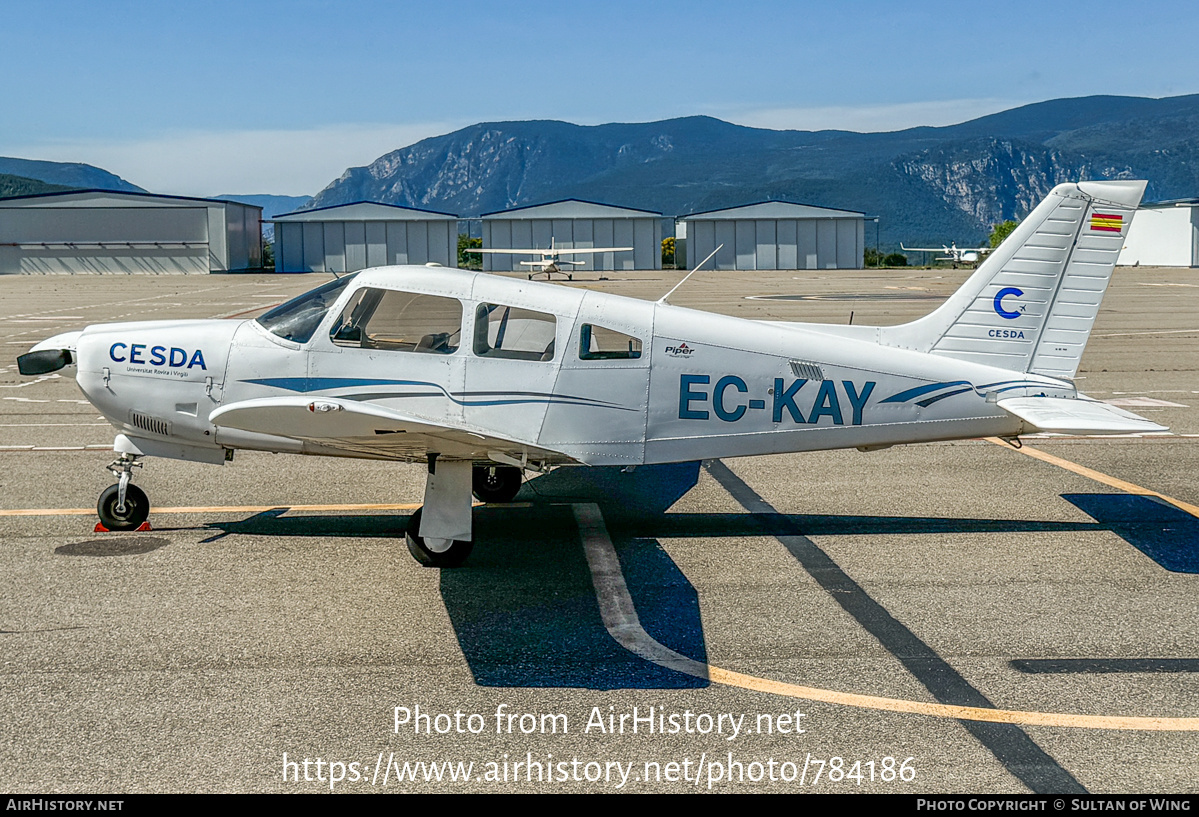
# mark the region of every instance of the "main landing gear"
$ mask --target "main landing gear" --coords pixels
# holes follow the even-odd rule
[[[510,466],[474,466],[469,462],[438,462],[438,454],[429,454],[424,505],[415,511],[410,518],[406,532],[406,540],[409,551],[420,564],[429,567],[456,567],[463,564],[473,548],[471,493],[484,502],[497,503],[510,502],[520,489],[522,482],[521,469]]]
[[[472,474],[472,489],[475,496],[484,503],[507,503],[512,501],[521,488],[522,482],[522,470],[512,466],[488,465],[489,466],[474,466]]]
[[[406,533],[406,539],[409,551],[418,562],[427,567],[457,567],[463,563],[472,550],[472,504],[471,500],[472,462],[437,462],[438,454],[432,453],[428,455],[428,469],[423,506],[411,516]]]
[[[146,493],[131,483],[132,468],[143,467],[136,454],[122,453],[119,458],[108,466],[108,470],[118,479],[118,483],[104,490],[100,495],[97,506],[98,515],[102,525],[110,531],[125,531],[136,530],[147,520],[150,508],[150,504]]]

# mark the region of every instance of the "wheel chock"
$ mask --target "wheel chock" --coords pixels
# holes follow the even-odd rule
[[[133,532],[151,532],[153,529],[148,521],[143,523]],[[93,532],[113,532],[106,527],[101,523],[97,522]]]

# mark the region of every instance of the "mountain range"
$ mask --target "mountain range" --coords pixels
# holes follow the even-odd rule
[[[0,157],[0,174],[22,177],[61,186],[61,188],[117,190],[135,192],[146,192],[144,189],[100,168],[82,163],[67,163],[6,157]],[[22,193],[8,193],[4,195],[25,195]],[[34,192],[54,192],[40,190]]]
[[[878,217],[881,244],[982,241],[996,222],[1023,217],[1056,183],[1085,179],[1148,178],[1147,201],[1199,195],[1199,94],[1161,99],[1107,96],[1060,99],[1023,106],[955,125],[876,133],[756,129],[700,115],[649,123],[580,126],[555,120],[482,123],[395,150],[363,167],[352,167],[321,191],[308,206],[317,207],[367,200],[474,216],[513,207],[571,198],[660,211],[669,217],[771,199],[859,211]]]
[[[745,127],[701,115],[647,123],[581,126],[559,121],[485,122],[389,152],[367,166],[350,168],[311,199],[265,195],[221,197],[262,205],[266,217],[301,207],[322,207],[365,200],[456,213],[467,218],[508,208],[573,198],[650,210],[673,216],[768,200],[780,200],[857,211],[876,218],[879,244],[888,249],[907,244],[971,243],[985,240],[993,223],[1023,217],[1056,183],[1089,179],[1148,178],[1146,202],[1199,196],[1199,95],[1162,98],[1094,96],[1034,103],[954,125],[879,132],[773,130]],[[0,197],[71,187],[143,191],[125,180],[94,166],[0,157]],[[868,245],[875,231],[867,226]]]

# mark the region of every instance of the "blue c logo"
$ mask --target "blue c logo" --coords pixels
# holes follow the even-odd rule
[[[1013,287],[1007,287],[1000,290],[996,295],[994,299],[994,308],[997,314],[1003,318],[1008,319],[1016,319],[1022,314],[1018,312],[1007,311],[1003,306],[1002,301],[1006,296],[1012,295],[1018,297],[1022,296],[1023,292],[1019,288]]]

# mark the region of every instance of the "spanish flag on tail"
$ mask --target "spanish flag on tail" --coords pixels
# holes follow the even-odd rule
[[[1121,232],[1123,225],[1123,216],[1116,214],[1105,214],[1096,212],[1091,216],[1090,227],[1091,231]]]

